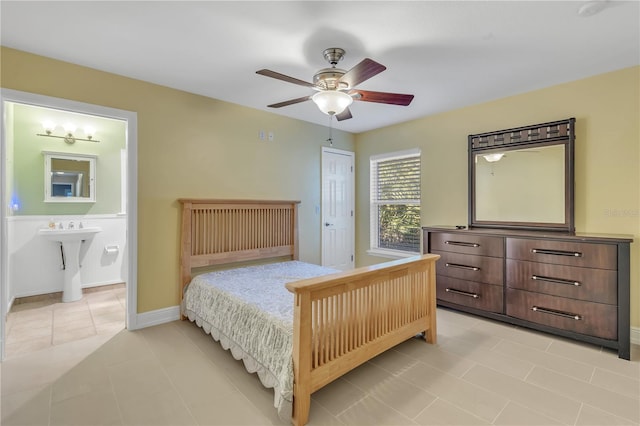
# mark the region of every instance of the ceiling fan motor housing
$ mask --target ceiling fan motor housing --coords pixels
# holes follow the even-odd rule
[[[313,82],[319,89],[328,90],[344,89],[348,88],[348,84],[344,82],[338,83],[338,81],[346,72],[345,70],[337,68],[326,68],[320,70],[315,74],[313,78]]]
[[[345,54],[346,53],[344,49],[340,48],[334,48],[329,48],[324,50],[323,53],[324,58],[333,66],[335,67],[340,60],[342,60]]]

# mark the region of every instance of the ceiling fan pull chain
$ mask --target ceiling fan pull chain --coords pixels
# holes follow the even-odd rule
[[[332,121],[333,115],[329,115],[329,137],[327,140],[329,143],[331,148],[333,146],[332,131]]]

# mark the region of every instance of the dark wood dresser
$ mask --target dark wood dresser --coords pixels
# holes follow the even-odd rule
[[[437,263],[437,301],[439,305],[617,350],[620,358],[630,359],[630,244],[633,240],[626,236],[613,236],[578,234],[555,232],[493,229],[457,229],[453,227],[423,227],[423,252],[436,253],[442,257]]]

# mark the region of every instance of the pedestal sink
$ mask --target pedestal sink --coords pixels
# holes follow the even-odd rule
[[[72,302],[82,299],[82,289],[81,285],[79,255],[82,241],[91,239],[97,233],[102,229],[98,227],[85,227],[76,229],[53,229],[49,228],[39,229],[38,233],[51,241],[62,243],[63,259],[65,269],[62,302]]]

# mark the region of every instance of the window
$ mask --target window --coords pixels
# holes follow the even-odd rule
[[[420,253],[420,149],[404,151],[372,156],[370,160],[370,209],[371,219],[370,242],[371,248],[369,253],[376,255],[385,255],[399,257]]]

